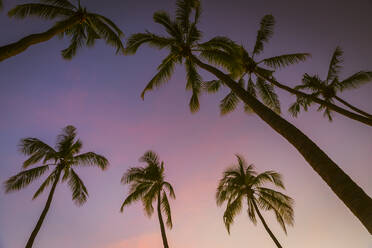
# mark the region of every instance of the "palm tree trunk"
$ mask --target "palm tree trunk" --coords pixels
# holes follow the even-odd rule
[[[66,30],[66,29],[79,23],[81,18],[78,16],[70,18],[66,21],[60,23],[54,26],[45,32],[41,33],[33,34],[29,35],[14,43],[4,46],[0,47],[0,61],[2,61],[18,54],[24,51],[29,47],[36,44],[47,41],[54,37],[56,35],[61,33]]]
[[[258,74],[258,76],[268,81],[274,85],[280,88],[297,96],[302,97],[308,98],[317,103],[321,105],[327,106],[330,109],[336,112],[349,118],[360,122],[365,124],[369,126],[372,126],[372,119],[371,115],[366,115],[358,111],[354,110],[355,111],[361,113],[362,115],[357,114],[340,107],[334,104],[330,103],[311,95],[294,89],[278,82],[273,78],[266,77],[263,75]]]
[[[47,200],[46,204],[38,221],[34,229],[31,234],[25,247],[26,248],[31,248],[33,245],[35,239],[40,229],[48,211],[50,207],[55,190],[55,189],[57,185],[61,174],[61,169],[57,174],[56,178],[53,184]]]
[[[167,239],[165,229],[164,223],[162,218],[161,209],[161,196],[160,191],[158,195],[157,209],[158,215],[161,231],[161,232],[163,243],[164,248],[169,248]]]
[[[281,245],[272,232],[269,228],[260,212],[257,205],[255,201],[254,200],[252,201],[256,212],[257,212],[258,215],[266,230],[269,234],[272,239],[278,248],[282,248],[282,246]]]
[[[357,112],[369,118],[372,118],[372,115],[350,104],[344,100],[338,97],[338,96],[334,96],[336,97],[334,98],[343,104],[356,112]]]
[[[237,83],[224,73],[216,68],[202,62],[197,58],[193,56],[192,59],[197,65],[211,73],[221,80],[245,103],[264,121],[289,142],[298,150],[312,168],[317,172],[333,191],[362,223],[366,227],[370,234],[372,234],[372,199],[330,158],[308,137],[293,125],[274,112],[259,101],[245,90]]]

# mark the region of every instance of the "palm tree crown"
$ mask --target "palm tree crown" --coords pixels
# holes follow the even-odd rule
[[[79,153],[82,147],[82,142],[76,138],[76,128],[72,126],[67,126],[57,138],[55,149],[40,140],[36,138],[28,138],[22,139],[19,147],[21,152],[29,157],[23,164],[23,171],[14,176],[10,177],[5,183],[5,189],[6,193],[19,190],[24,188],[47,172],[52,169],[53,170],[35,193],[33,199],[37,198],[48,186],[52,185],[44,208],[35,227],[32,232],[25,247],[31,248],[51,205],[55,190],[58,183],[67,181],[72,193],[72,199],[76,205],[83,205],[87,200],[88,192],[83,182],[75,171],[78,166],[96,166],[103,170],[107,168],[108,164],[108,160],[104,157],[93,152]],[[44,165],[28,169],[28,168],[40,162]]]
[[[293,201],[289,196],[269,188],[263,187],[264,183],[271,183],[280,188],[284,189],[284,185],[282,180],[282,176],[278,173],[273,171],[268,171],[258,174],[254,170],[253,164],[248,166],[243,158],[237,154],[238,164],[231,167],[224,171],[223,176],[219,183],[216,194],[216,204],[220,206],[227,201],[226,209],[224,213],[223,219],[228,232],[230,233],[230,225],[234,222],[234,218],[241,212],[243,205],[243,201],[245,198],[247,205],[247,212],[250,219],[255,225],[257,223],[256,214],[258,214],[260,218],[262,217],[258,209],[273,211],[278,222],[286,233],[286,224],[293,225],[294,218],[293,211]],[[266,224],[262,218],[261,220],[266,228]],[[270,234],[272,232],[268,230]]]
[[[175,199],[174,189],[170,183],[164,180],[164,162],[160,162],[157,154],[152,151],[148,151],[140,158],[140,162],[148,163],[146,167],[133,167],[127,170],[120,181],[124,184],[130,184],[130,189],[128,194],[121,207],[120,211],[123,212],[125,206],[129,205],[137,201],[141,200],[146,214],[150,217],[154,211],[153,203],[157,200],[157,208],[163,241],[164,247],[167,248],[168,244],[166,237],[164,226],[161,213],[164,213],[166,217],[166,226],[171,229],[173,225],[172,221],[170,204],[167,196],[167,192],[171,198]]]
[[[304,61],[311,55],[307,53],[302,53],[286,54],[262,59],[257,61],[254,57],[260,55],[264,49],[264,43],[267,43],[272,36],[275,23],[275,18],[271,15],[265,15],[260,22],[260,27],[257,33],[255,45],[250,53],[241,45],[237,45],[232,41],[227,38],[217,37],[220,44],[216,44],[216,53],[210,53],[204,57],[212,63],[223,66],[228,69],[232,78],[237,80],[241,86],[247,90],[251,95],[261,98],[264,104],[276,112],[280,114],[280,102],[272,84],[266,81],[269,78],[274,79],[273,74],[275,69],[279,69],[284,67]],[[221,100],[220,106],[221,114],[226,114],[236,109],[236,108],[241,99],[232,91]],[[223,85],[223,81],[219,80],[213,80],[204,83],[204,88],[207,92],[212,93],[217,92],[221,85]],[[245,111],[252,113],[251,109],[245,104]],[[244,81],[247,81],[246,86]],[[269,67],[264,68],[263,66]],[[224,42],[227,44],[222,44]]]
[[[117,53],[123,50],[123,45],[121,41],[121,37],[123,33],[111,20],[106,17],[96,13],[88,12],[86,8],[82,7],[79,0],[77,6],[66,0],[38,0],[37,2],[18,5],[7,13],[10,17],[23,18],[31,16],[36,16],[45,19],[59,19],[53,27],[45,33],[27,37],[20,41],[2,48],[7,48],[9,55],[8,57],[13,56],[24,50],[30,45],[48,40],[55,35],[62,37],[66,36],[70,37],[70,44],[66,49],[62,50],[62,56],[66,59],[71,59],[76,53],[78,49],[84,46],[94,46],[96,39],[102,39],[108,44],[116,48]],[[15,51],[22,48],[22,51]],[[23,46],[27,46],[25,49]],[[11,54],[13,52],[16,54]]]
[[[167,36],[155,34],[150,32],[133,34],[128,40],[126,51],[129,55],[135,53],[140,46],[146,43],[152,46],[161,49],[166,48],[170,51],[168,55],[158,67],[158,72],[147,85],[141,95],[143,99],[145,92],[160,86],[170,79],[174,71],[175,65],[184,63],[186,71],[187,77],[186,89],[192,91],[192,95],[189,104],[191,112],[195,112],[199,110],[199,99],[201,84],[202,80],[190,55],[192,51],[197,51],[198,47],[198,42],[202,36],[201,32],[197,28],[196,24],[198,23],[200,14],[200,4],[198,0],[177,0],[176,18],[172,19],[167,12],[161,11],[155,12],[153,16],[154,22],[164,26]],[[190,16],[193,12],[193,17],[190,22]]]
[[[23,162],[23,171],[16,175],[9,178],[5,183],[5,190],[7,193],[20,190],[24,188],[37,179],[52,169],[50,174],[35,193],[33,199],[37,198],[51,183],[59,180],[59,175],[63,174],[62,178],[62,182],[68,181],[68,184],[72,192],[72,200],[78,205],[85,203],[88,196],[88,192],[83,182],[75,171],[78,166],[96,166],[104,171],[109,164],[106,158],[93,152],[79,153],[83,145],[80,139],[76,139],[76,128],[72,126],[67,126],[57,138],[55,149],[37,138],[28,138],[22,139],[19,146],[20,152],[30,157]],[[42,165],[31,169],[27,169],[41,161]]]
[[[295,89],[302,89],[307,90],[314,96],[323,98],[325,102],[333,103],[335,99],[357,112],[367,117],[372,118],[372,115],[369,114],[355,107],[338,97],[337,93],[348,89],[357,88],[366,83],[372,81],[372,72],[368,71],[360,71],[343,80],[339,80],[339,74],[342,67],[341,64],[343,61],[343,51],[340,47],[336,47],[331,59],[326,79],[322,81],[318,75],[314,75],[304,74],[301,84],[295,87]],[[290,112],[295,116],[297,116],[301,109],[301,107],[307,110],[309,106],[313,104],[312,100],[308,98],[297,97],[297,101],[289,107]],[[332,110],[324,105],[319,105],[318,111],[324,110],[324,116],[327,116],[332,121]]]

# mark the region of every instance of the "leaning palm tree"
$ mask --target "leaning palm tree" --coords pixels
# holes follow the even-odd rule
[[[207,43],[203,46],[214,49],[210,52],[202,52],[201,55],[210,62],[218,65],[222,65],[230,72],[230,76],[237,81],[253,96],[261,98],[264,104],[276,112],[280,114],[280,103],[274,89],[275,86],[292,94],[294,94],[304,102],[308,101],[319,104],[321,109],[324,107],[335,111],[347,117],[363,123],[372,126],[372,117],[359,112],[359,114],[343,108],[326,99],[321,99],[315,94],[308,94],[299,90],[299,88],[293,89],[277,81],[273,74],[275,70],[304,61],[311,55],[307,53],[301,53],[285,54],[257,60],[257,56],[260,56],[264,49],[264,44],[269,41],[272,36],[275,23],[275,18],[271,15],[265,15],[260,22],[260,27],[257,33],[255,45],[250,52],[242,46],[236,44],[228,39],[221,37],[214,39],[212,43]],[[234,110],[240,101],[234,92],[231,91],[220,103],[221,114],[225,114]],[[223,81],[219,80],[212,80],[203,84],[207,92],[213,93],[217,91]],[[358,76],[356,80],[372,80],[372,75],[362,72]],[[245,104],[245,110],[251,113],[251,109]],[[247,85],[245,87],[245,81],[247,81]]]
[[[78,49],[84,46],[94,46],[96,39],[103,39],[107,44],[116,48],[116,53],[123,51],[123,45],[121,41],[121,37],[123,33],[111,20],[106,17],[99,14],[88,12],[86,8],[81,6],[79,0],[77,6],[66,0],[39,0],[35,3],[20,4],[8,12],[9,17],[23,18],[31,16],[36,16],[43,19],[59,19],[53,27],[42,33],[33,34],[25,37],[14,43],[0,47],[0,61],[7,59],[24,51],[32,45],[47,41],[57,35],[61,38],[65,36],[71,37],[70,44],[66,49],[62,50],[62,56],[66,59],[71,59],[76,53]]]
[[[230,225],[234,222],[234,218],[241,212],[243,205],[243,201],[246,200],[248,217],[255,224],[257,223],[256,214],[257,214],[264,227],[278,248],[282,248],[282,247],[277,239],[269,228],[260,211],[261,210],[273,211],[279,224],[280,224],[286,234],[287,233],[285,224],[292,225],[294,220],[293,213],[293,199],[283,193],[262,186],[266,183],[271,183],[280,188],[285,189],[281,175],[274,171],[266,171],[259,174],[255,171],[253,165],[248,165],[242,156],[236,155],[239,163],[224,171],[223,176],[219,183],[216,194],[216,201],[218,206],[220,206],[225,202],[227,202],[223,218],[227,230],[230,234]]]
[[[47,172],[51,170],[51,172],[35,193],[32,199],[36,199],[45,189],[51,185],[51,187],[46,204],[39,219],[26,244],[25,248],[31,248],[51,205],[55,190],[58,183],[67,181],[72,193],[72,199],[76,205],[80,206],[87,201],[88,192],[83,182],[75,171],[78,166],[96,166],[104,171],[109,164],[106,158],[93,152],[79,153],[82,148],[82,142],[76,138],[76,128],[72,126],[67,126],[57,138],[55,149],[37,138],[28,138],[22,139],[19,146],[20,152],[30,157],[23,162],[23,171],[14,176],[10,177],[5,183],[5,189],[6,193],[20,190],[24,188]],[[32,166],[40,162],[43,165],[28,169]]]
[[[124,207],[140,200],[142,201],[146,213],[150,218],[154,211],[153,202],[157,201],[157,210],[163,243],[164,248],[169,248],[164,223],[162,216],[162,212],[166,215],[166,226],[171,229],[173,225],[172,222],[170,206],[167,195],[167,191],[171,198],[175,199],[175,194],[173,188],[170,183],[164,180],[164,163],[159,161],[158,155],[152,151],[148,151],[140,158],[140,162],[148,163],[146,167],[133,167],[127,170],[120,181],[124,184],[130,184],[130,189],[129,194],[124,201],[121,207],[120,211],[123,212]]]
[[[212,49],[214,45],[225,46],[230,49],[225,42],[220,42],[219,37],[200,44],[201,38],[201,32],[198,30],[197,25],[200,15],[200,2],[196,0],[178,0],[177,4],[176,19],[171,18],[166,12],[156,12],[154,15],[154,21],[162,25],[167,33],[167,35],[160,35],[149,32],[133,34],[128,40],[126,51],[129,53],[135,53],[141,45],[146,44],[156,48],[169,50],[169,54],[162,62],[159,66],[156,74],[147,85],[142,93],[142,98],[145,92],[160,86],[169,80],[172,75],[176,64],[184,63],[186,66],[186,89],[191,89],[193,93],[189,104],[191,111],[195,111],[200,108],[198,98],[201,88],[202,80],[197,70],[197,66],[210,73],[223,82],[225,86],[229,88],[247,105],[251,108],[253,112],[296,148],[313,169],[317,172],[333,191],[362,223],[372,235],[372,199],[322,150],[308,137],[293,125],[280,116],[263,104],[254,96],[247,91],[237,82],[231,78],[230,74],[224,72],[216,67],[206,63],[197,56],[202,53],[209,53],[218,52],[219,49]]]
[[[308,73],[304,74],[301,84],[295,87],[296,90],[302,89],[310,91],[311,95],[318,97],[322,97],[325,102],[332,103],[336,100],[356,112],[369,118],[372,118],[372,115],[354,106],[338,96],[337,93],[346,90],[359,87],[367,83],[372,81],[372,71],[360,71],[341,81],[339,79],[339,71],[340,73],[343,52],[340,47],[336,47],[331,59],[326,79],[322,81],[318,75],[310,76]],[[306,110],[314,102],[309,98],[297,97],[297,101],[290,106],[289,111],[295,116],[297,116],[302,106]],[[332,109],[324,105],[320,105],[318,110],[324,110],[324,115],[332,121]]]

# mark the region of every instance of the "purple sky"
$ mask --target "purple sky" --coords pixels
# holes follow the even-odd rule
[[[19,172],[25,158],[17,153],[17,144],[22,137],[38,137],[52,145],[60,129],[69,124],[75,125],[84,144],[84,151],[95,151],[108,157],[112,166],[105,172],[92,168],[83,168],[78,171],[90,194],[88,201],[83,207],[76,207],[71,200],[71,194],[66,184],[59,184],[53,203],[34,246],[38,248],[128,248],[162,247],[158,222],[155,215],[150,219],[145,216],[141,204],[130,206],[123,215],[118,212],[128,189],[120,184],[120,178],[128,167],[138,165],[138,159],[147,149],[155,149],[165,163],[167,178],[174,186],[178,198],[170,203],[173,212],[174,228],[168,234],[171,246],[179,248],[274,247],[272,241],[259,222],[256,227],[250,223],[245,211],[237,218],[228,236],[222,221],[223,209],[217,208],[214,198],[215,189],[223,170],[235,161],[235,153],[242,154],[249,163],[254,163],[258,171],[273,169],[283,174],[287,188],[286,193],[295,199],[295,226],[285,235],[270,213],[264,214],[269,225],[284,247],[330,247],[347,248],[351,247],[372,248],[372,240],[367,231],[304,160],[295,149],[256,116],[243,113],[242,109],[223,117],[219,116],[218,103],[225,92],[215,95],[203,95],[201,99],[201,111],[192,115],[188,109],[189,92],[185,92],[184,70],[179,68],[168,85],[148,94],[143,102],[138,95],[153,75],[165,52],[143,47],[135,56],[115,56],[113,49],[100,42],[93,48],[83,50],[71,61],[64,61],[58,52],[67,46],[67,40],[56,39],[32,47],[22,54],[0,63],[0,182]],[[278,79],[291,85],[298,83],[303,73],[318,73],[325,78],[330,57],[336,46],[340,45],[345,51],[342,79],[359,70],[372,70],[371,2],[366,0],[354,1],[341,1],[205,0],[200,28],[204,31],[205,40],[217,35],[226,35],[252,49],[261,16],[271,13],[276,17],[277,23],[274,36],[265,49],[264,57],[290,52],[310,52],[313,57],[307,62],[276,73]],[[372,135],[371,128],[336,114],[334,123],[329,123],[319,112],[311,111],[294,119],[285,111],[294,98],[282,91],[278,91],[282,104],[283,116],[299,128],[312,139],[370,195],[372,195]],[[46,193],[33,202],[31,197],[42,181],[37,181],[22,191],[6,195],[0,190],[0,248],[14,248],[23,247],[41,212],[46,200]],[[148,1],[144,0],[106,1],[86,1],[89,10],[102,13],[116,22],[128,36],[133,33],[148,30],[160,32],[162,28],[152,22],[152,12],[162,9],[174,12],[175,1],[166,0]],[[53,24],[35,19],[15,20],[7,18],[6,11],[20,1],[4,0],[5,11],[0,12],[0,45],[5,45],[33,32],[41,32]],[[359,89],[343,93],[343,97],[368,112],[372,112],[372,83]],[[204,79],[213,79],[209,74],[202,72]]]

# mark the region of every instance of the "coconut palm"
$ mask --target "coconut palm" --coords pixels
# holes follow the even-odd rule
[[[257,214],[264,227],[278,248],[282,247],[277,239],[269,228],[260,211],[260,210],[273,211],[279,224],[283,229],[285,233],[287,233],[286,224],[293,225],[294,220],[293,209],[293,200],[288,196],[282,193],[262,186],[266,183],[271,183],[280,188],[285,189],[281,175],[274,171],[266,171],[259,174],[254,170],[254,166],[252,164],[248,166],[246,162],[242,156],[236,155],[238,162],[239,163],[225,170],[222,178],[219,182],[216,194],[216,200],[218,207],[227,202],[223,218],[227,230],[230,234],[230,225],[234,222],[234,218],[240,213],[243,207],[243,201],[246,200],[248,217],[255,224],[257,223],[256,214]]]
[[[201,53],[210,62],[224,65],[228,64],[232,59],[227,57],[230,55],[234,57],[232,65],[225,66],[229,69],[232,78],[237,79],[241,86],[253,95],[260,98],[264,104],[276,112],[280,114],[280,102],[272,84],[267,82],[266,78],[273,78],[274,69],[285,67],[289,65],[298,63],[307,59],[311,54],[304,53],[285,54],[256,61],[255,56],[259,55],[263,52],[264,42],[268,42],[273,33],[273,27],[275,23],[275,18],[271,15],[267,15],[262,18],[259,31],[258,29],[255,45],[250,53],[244,46],[234,45],[232,41],[225,39],[226,45],[219,48],[218,53]],[[234,110],[240,101],[234,92],[230,91],[228,95],[222,99],[220,106],[221,114],[226,114]],[[203,85],[207,92],[213,93],[217,91],[223,83],[221,80],[213,80],[204,83]],[[216,43],[209,47],[213,49],[218,49],[220,45]],[[224,42],[221,36],[217,41]],[[247,105],[244,109],[250,111],[250,109]],[[263,67],[263,65],[271,67],[268,69]],[[229,49],[225,48],[230,45]],[[264,74],[265,77],[259,76]],[[247,83],[245,86],[245,80]]]
[[[152,151],[148,151],[140,158],[140,162],[148,163],[146,167],[133,167],[127,170],[120,181],[124,184],[129,184],[130,188],[129,193],[122,205],[120,211],[123,212],[124,207],[140,200],[142,201],[146,213],[150,218],[154,211],[153,202],[157,201],[157,210],[163,243],[164,248],[169,248],[162,214],[163,212],[166,217],[166,226],[171,229],[173,225],[172,223],[171,210],[167,195],[167,192],[171,198],[175,199],[174,189],[170,183],[164,180],[164,162],[160,162],[157,154]]]
[[[0,48],[0,61],[7,59],[24,51],[32,45],[47,41],[57,35],[61,37],[67,36],[71,38],[69,46],[61,52],[64,59],[71,59],[76,53],[78,49],[84,46],[92,47],[97,39],[102,39],[109,45],[115,47],[117,53],[123,50],[123,45],[121,41],[122,31],[108,18],[99,14],[88,12],[86,8],[80,5],[80,0],[77,6],[66,0],[38,0],[37,2],[18,5],[7,13],[9,16],[23,19],[30,16],[36,16],[43,19],[47,19],[51,20],[58,19],[56,23],[53,27],[42,33],[33,34],[25,37],[18,41]]]
[[[55,190],[58,183],[67,181],[68,185],[72,192],[72,199],[76,205],[80,206],[87,201],[88,193],[87,189],[82,180],[75,171],[79,166],[94,166],[99,168],[105,170],[109,164],[106,158],[93,152],[79,153],[82,148],[82,141],[76,138],[76,129],[72,126],[67,126],[57,138],[55,149],[37,138],[28,138],[22,139],[19,146],[20,152],[30,157],[23,162],[23,171],[14,176],[10,177],[5,183],[5,189],[6,193],[20,190],[26,187],[31,183],[45,174],[50,171],[51,172],[35,193],[32,199],[36,199],[46,188],[51,187],[46,204],[39,219],[26,244],[25,248],[31,248],[51,205]],[[42,165],[29,169],[32,166],[40,162]]]
[[[302,89],[310,91],[311,95],[318,97],[322,97],[325,102],[332,103],[336,100],[356,112],[369,118],[372,118],[372,115],[356,107],[339,97],[337,93],[341,92],[348,89],[357,88],[364,84],[372,81],[372,72],[368,71],[360,71],[341,81],[339,79],[339,74],[341,67],[343,52],[340,47],[336,47],[331,59],[326,79],[322,81],[318,75],[314,75],[304,74],[301,84],[295,87],[296,90]],[[295,116],[297,116],[302,106],[306,110],[314,102],[308,98],[298,97],[296,102],[290,106],[289,111]],[[331,117],[332,110],[326,105],[320,105],[318,110],[324,110],[324,115],[332,121],[332,115]]]
[[[231,48],[227,46],[224,38],[224,42],[220,42],[221,38],[216,38],[200,44],[201,36],[201,32],[197,29],[197,25],[200,15],[200,2],[195,0],[177,0],[176,18],[174,19],[164,12],[156,12],[154,15],[154,21],[162,25],[167,33],[167,35],[160,35],[150,32],[133,34],[128,40],[126,51],[134,54],[141,45],[146,44],[159,49],[165,48],[169,51],[168,55],[159,66],[157,73],[148,84],[142,93],[142,98],[145,92],[160,86],[169,80],[174,70],[175,65],[183,63],[186,65],[186,88],[191,89],[193,93],[190,102],[190,107],[191,111],[196,111],[199,107],[198,97],[200,93],[202,79],[197,70],[198,67],[209,72],[224,83],[224,86],[229,88],[265,122],[281,135],[299,151],[312,168],[316,171],[335,193],[372,234],[372,215],[370,209],[372,209],[372,199],[322,150],[308,137],[293,125],[274,112],[263,104],[247,91],[237,82],[231,78],[229,74],[225,73],[216,67],[203,62],[197,55],[204,53],[204,57],[211,54],[220,52],[220,49],[212,49],[214,45],[216,47],[226,46],[226,50]],[[233,65],[234,60],[227,64]]]
[[[210,62],[218,65],[222,65],[229,70],[231,77],[236,80],[251,94],[256,97],[260,97],[265,105],[269,107],[276,112],[280,114],[280,102],[274,90],[274,86],[278,87],[292,94],[294,94],[304,102],[309,101],[320,104],[321,108],[324,106],[345,116],[371,126],[372,122],[372,116],[360,115],[340,107],[325,99],[318,98],[318,95],[305,93],[299,90],[299,88],[294,89],[282,84],[277,81],[273,75],[275,70],[304,61],[311,55],[307,53],[302,53],[286,54],[263,59],[256,59],[263,51],[264,47],[264,43],[269,41],[273,34],[273,29],[276,21],[272,15],[265,15],[261,21],[254,47],[250,53],[241,45],[238,46],[228,39],[220,37],[211,44],[206,43],[217,52],[208,53],[203,57]],[[240,101],[234,93],[230,92],[220,103],[221,114],[225,114],[234,110]],[[219,86],[224,83],[220,80],[214,80],[204,83],[204,87],[207,92],[213,93],[217,91]],[[245,104],[245,110],[251,113],[251,109]],[[368,74],[363,73],[361,77],[368,78]],[[202,51],[201,56],[205,55]],[[247,83],[245,87],[245,80]]]

